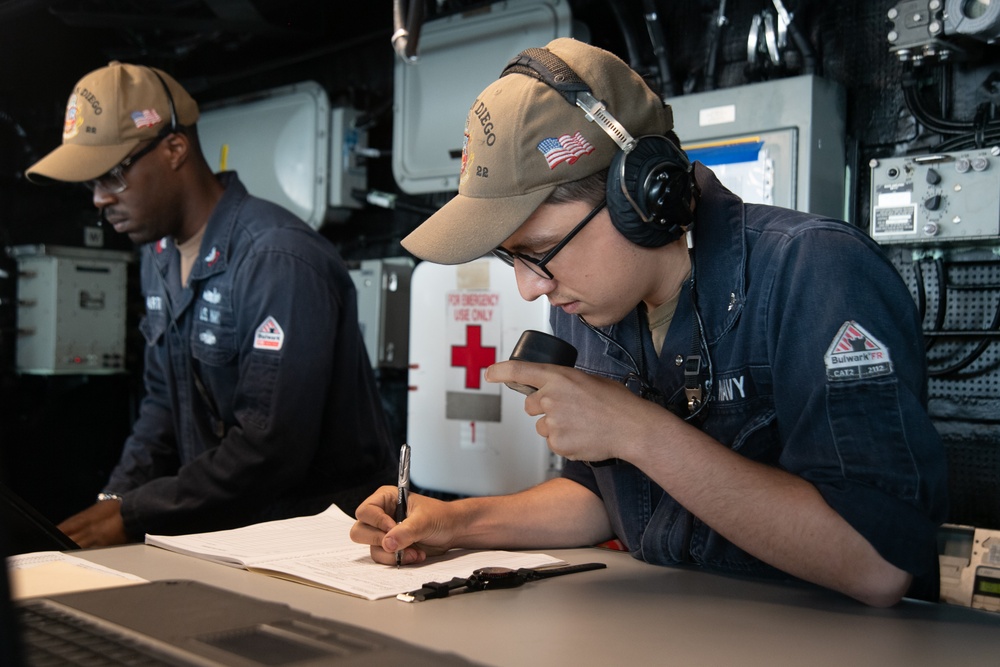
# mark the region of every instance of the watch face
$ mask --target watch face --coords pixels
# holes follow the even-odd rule
[[[493,566],[494,567],[486,567],[475,570],[473,574],[474,576],[486,578],[497,577],[503,577],[510,576],[516,572],[510,568]]]
[[[467,584],[469,588],[477,590],[500,588],[509,588],[518,586],[524,583],[526,579],[516,571],[505,567],[486,567],[475,570],[469,579]]]

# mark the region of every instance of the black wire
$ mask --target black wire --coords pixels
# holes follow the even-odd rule
[[[983,148],[985,144],[985,136],[986,130],[989,124],[988,117],[988,111],[989,105],[984,103],[977,106],[977,108],[973,123],[974,129],[975,147],[979,149]]]
[[[937,150],[945,151],[969,148],[981,148],[1000,141],[1000,123],[989,120],[988,105],[979,105],[975,118],[971,121],[953,121],[938,117],[927,108],[918,88],[918,83],[911,79],[903,83],[904,100],[907,108],[917,121],[930,131],[946,135],[958,135],[937,145]],[[942,85],[942,90],[947,86]]]
[[[788,31],[801,54],[803,59],[803,74],[822,74],[819,70],[819,63],[812,45],[793,19],[789,23],[787,27]]]
[[[947,270],[942,260],[939,256],[935,261],[935,266],[937,274],[938,299],[934,325],[931,332],[939,332],[943,330],[947,306]],[[925,351],[929,350],[933,345],[936,339],[928,337],[925,341]]]
[[[978,359],[992,342],[990,338],[983,338],[977,345],[973,351],[951,366],[939,369],[929,369],[928,373],[932,377],[940,377],[954,374],[964,369]],[[989,330],[996,330],[1000,324],[1000,303],[999,301]]]
[[[941,377],[954,374],[966,368],[980,357],[993,341],[989,338],[983,338],[972,351],[957,362],[949,366],[943,368],[927,369],[930,377]],[[943,330],[944,317],[946,309],[947,279],[945,266],[939,257],[936,262],[939,271],[938,282],[939,302],[933,332],[947,335]],[[998,300],[997,308],[994,314],[993,320],[988,328],[989,331],[994,331],[1000,328],[1000,300]],[[935,338],[931,338],[929,341],[925,340],[925,349],[929,350]]]
[[[631,18],[626,16],[622,4],[617,1],[608,3],[615,21],[625,43],[625,47],[628,54],[630,67],[634,70],[638,71],[642,69],[642,60],[637,40],[631,26]]]
[[[926,314],[926,292],[923,280],[923,274],[921,266],[921,260],[918,259],[913,262],[914,270],[914,278],[917,289],[917,299],[919,316],[922,322]]]
[[[968,134],[974,132],[974,124],[970,122],[959,122],[942,119],[935,116],[926,108],[915,83],[903,84],[904,100],[908,109],[915,118],[929,130],[942,134]]]
[[[657,63],[660,74],[660,89],[661,97],[670,98],[676,94],[675,86],[671,74],[666,41],[656,7],[655,0],[643,0],[643,7],[647,30]]]
[[[937,145],[936,149],[942,152],[981,147],[1000,143],[1000,128],[986,129],[978,139],[981,146],[977,146],[977,138],[974,133],[970,133],[952,138]]]
[[[715,90],[715,83],[718,59],[724,29],[728,20],[724,13],[726,0],[720,0],[718,8],[712,13],[707,32],[708,47],[704,78],[704,90]]]

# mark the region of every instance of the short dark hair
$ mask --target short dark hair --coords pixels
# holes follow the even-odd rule
[[[560,204],[582,202],[595,207],[606,195],[607,169],[602,169],[596,173],[582,179],[558,185],[543,203],[550,204]]]

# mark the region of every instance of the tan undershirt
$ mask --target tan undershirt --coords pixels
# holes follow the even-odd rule
[[[198,255],[201,243],[206,227],[203,226],[195,235],[182,244],[177,244],[177,248],[180,254],[181,264],[181,284],[186,287],[189,274]]]
[[[676,311],[680,295],[680,289],[675,296],[652,311],[648,313],[648,327],[651,333],[653,344],[657,355],[660,354],[670,324]]]

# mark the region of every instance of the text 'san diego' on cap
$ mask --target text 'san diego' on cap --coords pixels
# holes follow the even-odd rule
[[[402,241],[403,246],[417,257],[443,264],[457,264],[479,258],[504,242],[541,205],[558,185],[579,180],[608,168],[620,148],[597,123],[589,121],[583,111],[544,82],[520,73],[511,73],[490,84],[473,102],[466,123],[458,194]],[[624,61],[607,51],[567,37],[552,41],[544,47],[564,61],[581,78],[633,136],[662,135],[672,130],[672,119],[669,108]]]

